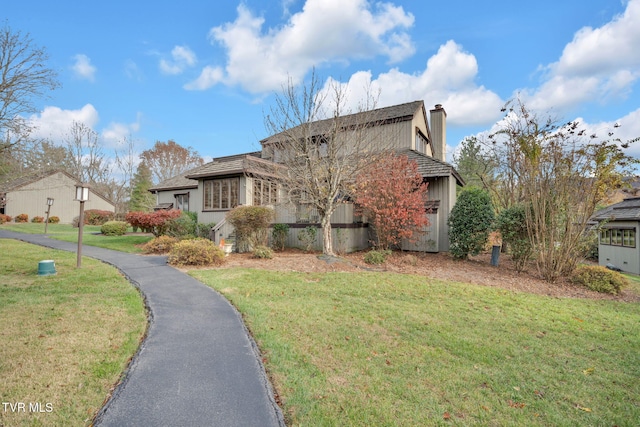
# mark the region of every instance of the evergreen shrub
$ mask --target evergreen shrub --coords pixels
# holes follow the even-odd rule
[[[101,234],[108,236],[120,236],[125,234],[127,230],[128,226],[128,222],[118,221],[108,221],[101,226]]]
[[[620,273],[606,268],[602,266],[578,266],[573,273],[572,278],[573,282],[584,286],[591,290],[603,293],[618,294],[622,289],[628,285],[628,280]]]

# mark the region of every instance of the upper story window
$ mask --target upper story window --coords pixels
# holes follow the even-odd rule
[[[266,180],[254,179],[253,182],[253,206],[264,205],[275,205],[277,202],[278,191],[277,184]]]
[[[189,211],[189,193],[185,193],[183,194],[175,194],[176,204],[175,202],[175,207],[180,210],[185,211]]]
[[[203,185],[204,191],[204,203],[203,210],[229,210],[239,205],[239,178],[229,178],[225,179],[220,179],[204,181]]]
[[[427,152],[428,140],[424,135],[419,129],[416,129],[415,148],[415,150],[421,153],[428,154]]]

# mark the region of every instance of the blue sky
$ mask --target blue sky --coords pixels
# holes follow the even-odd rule
[[[448,111],[447,138],[450,154],[464,137],[488,131],[501,119],[500,107],[518,94],[532,110],[549,111],[564,121],[580,119],[592,132],[603,134],[619,122],[616,135],[624,140],[640,136],[640,0],[538,1],[534,2],[397,0],[383,3],[363,0],[201,1],[120,1],[99,2],[66,0],[61,2],[37,1],[7,2],[2,9],[10,27],[29,34],[36,44],[46,48],[50,56],[49,65],[58,71],[62,87],[38,104],[40,112],[30,117],[41,136],[60,141],[73,120],[84,122],[100,134],[106,150],[117,146],[126,135],[134,138],[139,152],[169,138],[209,158],[260,149],[258,141],[266,136],[263,118],[289,75],[295,82],[305,82],[314,66],[322,80],[332,79],[348,85],[354,105],[362,98],[366,85],[380,90],[379,107],[423,99],[428,109],[439,103]],[[631,151],[640,157],[639,143]]]

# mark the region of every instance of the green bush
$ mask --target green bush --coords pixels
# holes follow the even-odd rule
[[[470,255],[476,255],[480,253],[485,246],[488,239],[489,231],[492,227],[495,215],[489,193],[481,189],[472,187],[461,192],[456,203],[449,216],[447,223],[449,225],[450,251],[455,258],[461,259],[465,259]]]
[[[268,237],[268,227],[274,217],[274,213],[273,209],[262,206],[238,206],[230,211],[226,216],[226,220],[235,228],[236,236],[236,243],[239,252],[247,252],[251,247],[266,246]]]
[[[91,209],[84,212],[84,223],[90,225],[102,225],[109,221],[114,220],[115,214],[114,212],[102,210],[95,209]]]
[[[289,224],[274,224],[272,232],[272,246],[275,250],[279,251],[284,250],[289,231]]]
[[[496,220],[496,228],[500,233],[504,242],[506,243],[509,249],[517,271],[522,271],[532,254],[533,250],[528,234],[526,223],[526,214],[525,207],[521,205],[516,205],[501,211]]]
[[[108,236],[120,236],[125,234],[127,230],[128,226],[128,222],[118,221],[108,221],[101,226],[101,234]]]
[[[385,263],[387,257],[392,254],[392,250],[372,250],[367,252],[364,257],[364,261],[368,264],[374,264],[376,265]]]
[[[15,217],[15,222],[18,223],[24,223],[28,222],[28,214],[20,214]]]
[[[159,236],[146,243],[142,248],[143,252],[147,254],[165,254],[170,252],[175,244],[180,241],[176,238],[168,236]]]
[[[31,222],[34,223],[44,223],[44,217],[40,216],[36,216],[32,218]]]
[[[51,223],[56,224],[60,222],[60,218],[57,216],[53,216],[49,217],[49,223]]]
[[[193,220],[193,215],[183,211],[178,217],[169,219],[165,222],[165,235],[181,239],[191,238],[196,237],[196,230],[197,222]]]
[[[257,246],[253,251],[253,256],[254,258],[265,259],[272,259],[274,254],[272,249],[266,246]]]
[[[210,240],[199,238],[194,239],[184,240],[175,244],[170,252],[168,259],[169,264],[175,265],[192,266],[203,266],[220,265],[224,263],[225,259],[224,252]]]
[[[298,232],[298,240],[303,243],[304,247],[306,251],[310,251],[315,243],[317,234],[317,228],[313,226],[308,226]]]
[[[618,272],[610,270],[602,266],[578,266],[571,277],[573,282],[584,286],[591,290],[604,293],[617,294],[621,291],[621,289],[628,285],[628,281],[623,275]]]

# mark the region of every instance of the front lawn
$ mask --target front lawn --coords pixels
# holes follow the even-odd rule
[[[0,239],[0,314],[1,336],[0,355],[1,399],[8,404],[0,408],[0,426],[85,426],[101,407],[131,357],[135,353],[146,327],[146,315],[142,299],[137,290],[112,267],[92,259],[85,258],[81,269],[76,269],[76,254],[64,251],[58,251],[7,239]],[[37,276],[38,261],[54,259],[57,275]],[[11,410],[11,405],[24,403],[26,411]]]
[[[83,245],[94,246],[130,253],[142,253],[141,245],[151,240],[153,236],[149,234],[128,234],[121,236],[107,236],[100,234],[100,226],[85,225],[83,228]],[[78,242],[78,229],[66,224],[49,224],[47,234],[54,239],[71,242]],[[44,224],[32,223],[9,223],[0,226],[0,229],[5,229],[11,231],[32,234],[44,234]]]
[[[281,398],[288,425],[357,425],[361,426],[430,425],[562,426],[582,425],[635,426],[640,417],[640,307],[634,303],[548,297],[460,283],[439,281],[417,276],[383,273],[301,273],[242,269],[196,270],[190,274],[221,292],[238,307],[263,353],[265,365]]]

